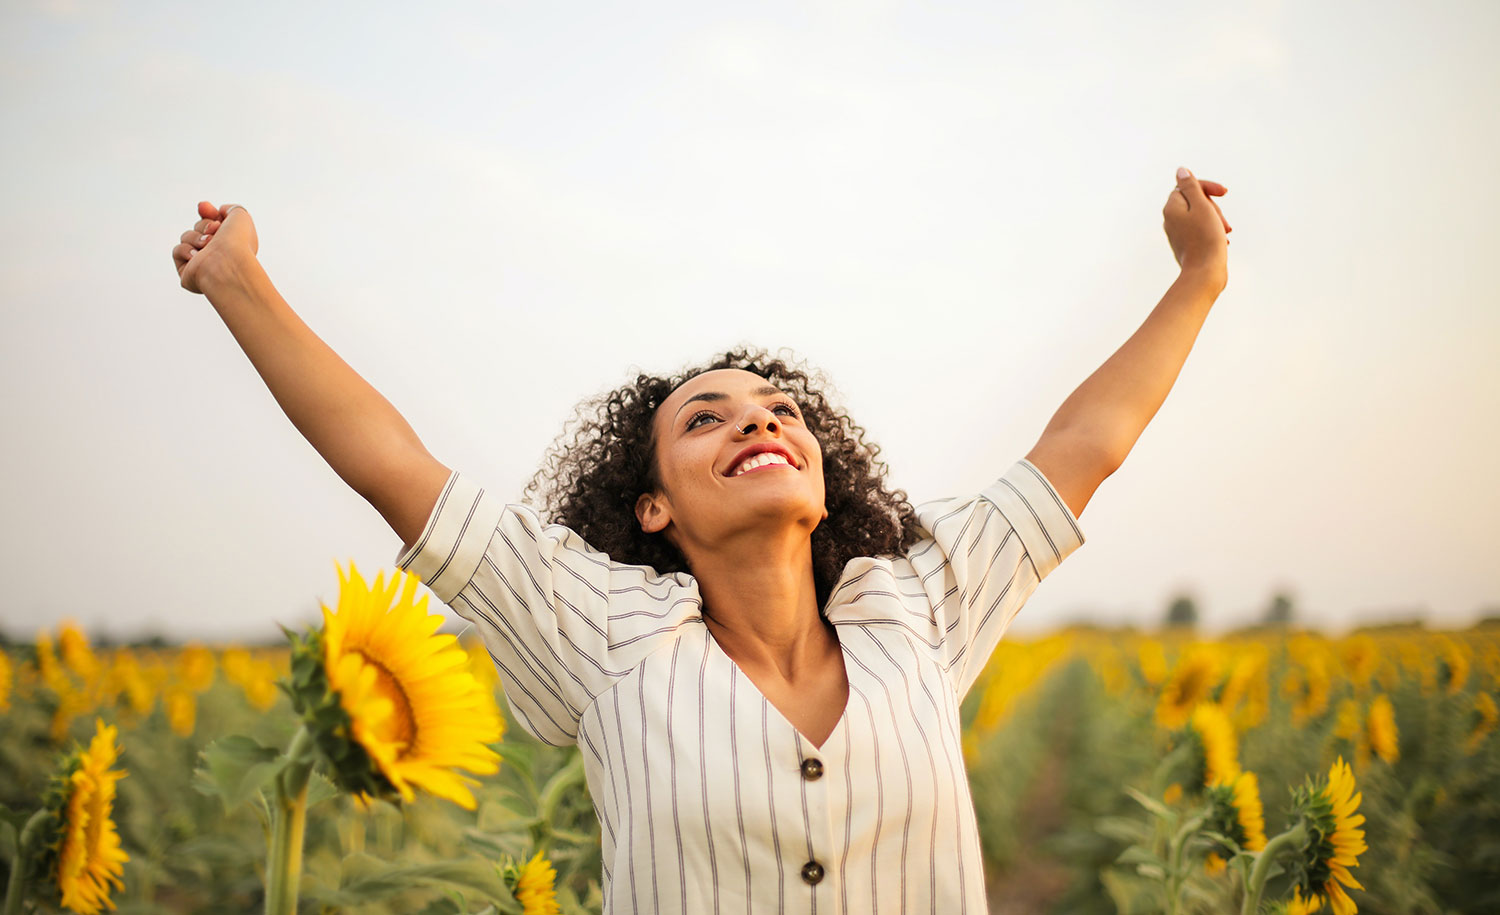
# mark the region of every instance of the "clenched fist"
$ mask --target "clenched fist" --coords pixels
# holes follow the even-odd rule
[[[1204,270],[1227,279],[1227,233],[1233,231],[1212,196],[1224,196],[1228,189],[1219,183],[1195,178],[1185,167],[1178,171],[1177,186],[1171,193],[1163,209],[1164,227],[1175,259],[1182,270]]]
[[[240,205],[229,205],[219,208],[207,201],[199,201],[197,210],[200,218],[190,229],[183,232],[179,243],[172,248],[172,256],[183,288],[194,293],[203,293],[205,285],[230,273],[241,259],[255,257],[258,253],[258,240],[253,222],[247,210]]]

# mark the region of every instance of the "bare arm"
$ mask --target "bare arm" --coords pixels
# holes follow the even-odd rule
[[[1189,175],[1178,182],[1181,193],[1173,191],[1164,210],[1165,228],[1182,272],[1138,330],[1064,401],[1027,457],[1051,481],[1077,518],[1103,480],[1119,468],[1170,392],[1208,314],[1227,281],[1227,222],[1205,192],[1224,193],[1227,189],[1213,182],[1201,182]]]
[[[342,479],[377,510],[406,545],[416,540],[450,472],[430,455],[403,416],[307,326],[275,289],[256,257],[257,242],[249,215],[242,207],[223,214],[207,203],[199,205],[202,218],[173,251],[184,288],[206,295],[291,422]]]

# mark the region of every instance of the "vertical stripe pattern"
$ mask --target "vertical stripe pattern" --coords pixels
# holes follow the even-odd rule
[[[1084,542],[1076,520],[1039,470],[1023,459],[976,496],[925,503],[916,512],[926,535],[904,556],[851,560],[824,610],[838,635],[850,690],[844,714],[822,747],[802,736],[717,645],[705,625],[695,579],[611,561],[565,527],[543,523],[530,507],[504,503],[460,473],[450,476],[419,539],[397,560],[482,633],[518,721],[540,740],[557,745],[578,744],[602,828],[605,912],[981,913],[987,912],[978,834],[961,751],[958,706],[1017,611],[1044,578]]]

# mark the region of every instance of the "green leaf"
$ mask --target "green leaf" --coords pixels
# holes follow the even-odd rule
[[[503,856],[520,857],[531,845],[529,830],[521,829],[505,835],[488,834],[471,830],[465,834],[465,842],[477,852],[493,860],[498,860]]]
[[[1154,815],[1170,823],[1175,823],[1176,815],[1162,803],[1132,787],[1126,787],[1125,792]]]
[[[493,866],[481,861],[462,861],[412,865],[387,862],[369,855],[356,853],[343,858],[339,888],[332,890],[309,888],[303,895],[324,905],[353,907],[375,902],[417,887],[450,889],[479,896],[490,902],[502,904],[511,900],[511,895]]]
[[[203,794],[220,797],[223,802],[226,812],[251,799],[285,767],[286,761],[279,750],[262,745],[250,738],[238,734],[215,740],[201,752],[202,764],[194,773],[194,787]]]
[[[310,775],[307,800],[306,804],[308,809],[322,802],[336,797],[341,793],[337,787],[329,778],[314,770]]]
[[[1240,854],[1242,850],[1233,838],[1212,830],[1203,830],[1195,838],[1201,843],[1206,842],[1213,846],[1217,846],[1228,850],[1231,857]]]
[[[1116,860],[1117,864],[1128,866],[1133,865],[1149,865],[1164,870],[1166,866],[1165,862],[1147,849],[1133,846],[1124,851]]]
[[[453,895],[445,895],[438,898],[417,912],[416,915],[466,915],[467,911],[460,894],[456,900]]]
[[[1108,838],[1124,842],[1128,844],[1145,843],[1150,841],[1152,834],[1150,827],[1140,821],[1123,817],[1102,817],[1095,821],[1095,830]]]

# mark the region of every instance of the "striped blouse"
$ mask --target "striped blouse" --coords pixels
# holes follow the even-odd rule
[[[459,472],[450,476],[420,538],[397,560],[482,634],[517,720],[544,743],[579,744],[602,833],[605,913],[894,912],[987,912],[978,831],[960,746],[959,704],[1017,611],[1046,575],[1084,542],[1076,520],[1048,480],[1028,461],[1020,460],[975,497],[927,502],[916,509],[925,536],[904,556],[850,560],[825,607],[844,654],[850,696],[842,717],[822,746],[815,746],[789,723],[710,637],[694,577],[614,562],[565,526],[543,523],[530,507],[506,503]]]

